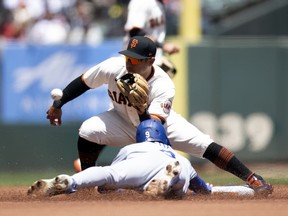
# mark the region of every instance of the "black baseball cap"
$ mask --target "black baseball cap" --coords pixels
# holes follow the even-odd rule
[[[153,57],[155,57],[156,51],[156,45],[150,38],[143,36],[135,36],[130,39],[126,50],[120,51],[119,53],[124,55],[130,57],[137,59],[147,59]]]

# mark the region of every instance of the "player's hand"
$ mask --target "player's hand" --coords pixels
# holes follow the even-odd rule
[[[164,43],[162,48],[164,52],[169,54],[170,55],[176,53],[178,53],[180,51],[179,47],[172,43],[166,42]]]
[[[62,123],[61,118],[62,114],[62,110],[58,108],[56,108],[53,106],[51,106],[47,112],[45,113],[47,113],[47,117],[45,118],[49,119],[51,125],[56,126],[60,126]]]

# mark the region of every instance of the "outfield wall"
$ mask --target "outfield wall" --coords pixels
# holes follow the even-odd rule
[[[227,38],[223,37],[204,40],[199,44],[190,46],[188,54],[189,117],[191,121],[205,132],[209,134],[218,142],[232,150],[244,160],[270,161],[273,160],[288,160],[288,117],[287,113],[288,109],[288,38]]]
[[[186,77],[187,94],[177,94],[176,110],[184,104],[188,106],[182,114],[202,130],[212,136],[217,142],[230,148],[244,161],[288,161],[287,131],[288,121],[288,84],[288,58],[287,39],[257,39],[253,38],[241,39],[215,39],[204,40],[200,43],[187,45],[186,67],[187,71],[178,71],[179,74],[187,72]],[[79,75],[92,65],[104,59],[114,55],[121,49],[121,41],[110,41],[96,47],[78,46],[44,47],[16,45],[5,46],[2,50],[0,128],[1,141],[0,146],[0,170],[21,170],[46,169],[71,169],[73,161],[77,156],[77,138],[78,130],[83,120],[106,109],[110,102],[106,97],[106,86],[88,94],[82,98],[78,98],[63,108],[63,116],[64,124],[60,127],[53,127],[49,125],[45,115],[47,109],[50,105],[49,91],[53,88],[63,88],[69,80]],[[106,148],[98,164],[109,164],[119,148]],[[176,88],[183,86],[183,81],[175,78]],[[203,162],[190,157],[194,163]]]

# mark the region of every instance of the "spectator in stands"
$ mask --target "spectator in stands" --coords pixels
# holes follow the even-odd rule
[[[37,20],[31,27],[27,33],[27,41],[30,43],[51,44],[67,43],[67,40],[69,30],[69,26],[66,20],[63,16],[57,16],[56,14],[52,13],[47,9],[42,19]]]
[[[1,34],[7,39],[12,40],[18,39],[16,40],[25,40],[25,36],[27,27],[31,21],[33,19],[32,18],[24,2],[19,2],[14,9],[10,11],[3,6],[3,9],[6,15],[2,16],[3,22],[4,20]]]
[[[70,26],[70,30],[68,38],[68,43],[76,44],[79,43],[83,43],[94,44],[94,45],[103,40],[104,34],[100,27],[100,26],[94,18],[93,13],[93,4],[90,2],[85,1],[77,0],[75,4],[72,8],[71,6],[67,11],[66,15]]]

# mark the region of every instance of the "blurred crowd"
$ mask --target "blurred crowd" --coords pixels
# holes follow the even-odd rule
[[[120,37],[124,36],[124,27],[127,15],[127,6],[130,0],[0,0],[0,41],[19,41],[27,43],[55,44],[60,43],[80,44],[78,43],[96,44],[107,38]],[[256,3],[263,2],[269,0],[200,0],[202,5],[202,33],[207,34],[211,25],[230,14]],[[181,12],[181,0],[166,0],[167,35],[178,35],[179,15]]]
[[[96,44],[107,38],[120,37],[124,35],[124,26],[126,19],[128,0],[0,0],[0,41],[19,41],[27,43],[54,44],[64,43],[75,44],[83,43],[92,44]],[[179,4],[180,0],[170,0],[167,6],[167,12],[171,14],[168,20],[171,24],[168,30],[168,34],[177,34],[177,25],[179,9]]]
[[[0,20],[1,26],[1,40],[14,40],[32,43],[50,44],[65,43],[97,43],[107,36],[111,37],[118,34],[121,35],[123,30],[118,26],[124,26],[124,8],[123,3],[128,1],[104,0],[106,1],[98,0],[25,0],[1,0],[1,16]]]

